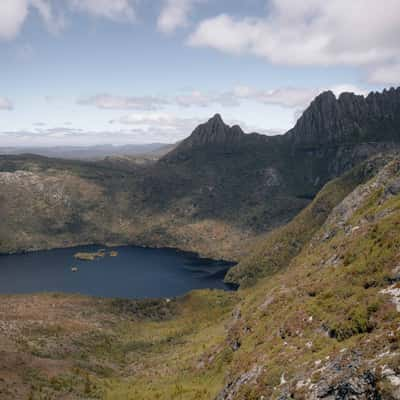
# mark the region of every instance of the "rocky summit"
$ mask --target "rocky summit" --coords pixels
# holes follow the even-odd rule
[[[195,147],[212,145],[217,146],[221,145],[227,147],[239,145],[245,135],[239,126],[235,126],[231,127],[225,124],[220,114],[217,114],[207,122],[197,127],[190,136],[180,144],[179,149],[180,152],[185,152]]]
[[[345,144],[345,143],[368,142],[372,143],[385,141],[398,142],[398,128],[400,124],[400,88],[392,88],[381,93],[371,92],[368,96],[356,95],[352,93],[342,93],[337,99],[331,91],[325,92],[316,97],[288,135],[295,145],[301,146]]]

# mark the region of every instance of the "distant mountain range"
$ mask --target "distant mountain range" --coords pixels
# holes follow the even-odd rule
[[[152,156],[156,157],[169,151],[173,145],[158,143],[153,143],[149,144],[143,144],[121,145],[117,146],[113,145],[76,146],[37,147],[0,147],[0,154],[10,154],[14,155],[21,154],[34,154],[48,157],[68,159],[87,160],[98,160],[106,157],[133,156]]]

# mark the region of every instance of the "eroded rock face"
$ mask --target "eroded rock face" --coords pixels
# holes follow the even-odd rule
[[[279,400],[301,399],[314,400],[383,400],[387,399],[394,400],[400,399],[400,377],[394,370],[385,366],[382,368],[377,368],[375,364],[376,360],[365,359],[365,355],[360,352],[345,352],[334,359],[323,362],[316,363],[317,369],[313,371],[308,370],[301,380],[298,380],[280,387],[280,393]],[[322,377],[316,381],[311,379],[312,374],[317,374]]]
[[[323,229],[315,239],[316,240],[328,240],[337,230],[346,228],[348,236],[361,228],[360,226],[353,227],[347,224],[349,221],[360,206],[372,193],[382,190],[381,201],[382,201],[393,195],[394,188],[397,187],[399,179],[398,176],[400,169],[400,162],[396,159],[395,159],[380,170],[375,179],[371,180],[364,184],[359,186],[352,192],[337,206],[333,210],[329,216]],[[378,158],[377,160],[378,164],[380,161]],[[377,215],[378,218],[383,216]],[[366,168],[368,167],[368,161]]]
[[[280,186],[282,183],[282,179],[280,175],[278,170],[272,167],[268,167],[263,171],[265,179],[265,185],[269,186],[270,187]]]
[[[254,366],[252,369],[238,377],[238,378],[228,383],[225,387],[216,398],[215,400],[232,400],[236,399],[239,391],[242,385],[247,385],[257,380],[257,379],[263,371],[263,367],[259,366]]]
[[[304,113],[290,133],[292,139],[295,145],[309,145],[355,141],[361,139],[372,141],[384,137],[391,141],[398,135],[400,126],[400,88],[392,89],[379,93],[371,93],[367,97],[356,95],[352,93],[342,93],[338,99],[330,90],[318,96]]]
[[[377,381],[375,376],[372,372],[368,371],[360,376],[355,376],[336,383],[329,383],[324,381],[316,385],[316,389],[313,391],[311,399],[314,400],[318,400],[322,399],[329,400],[378,400],[382,399],[376,387]]]
[[[210,144],[222,144],[237,143],[243,137],[244,133],[239,126],[229,127],[231,126],[226,125],[219,114],[217,114],[204,124],[199,125],[188,139],[184,141],[184,145],[188,147],[198,146],[202,146]]]
[[[246,144],[250,138],[258,140],[260,143],[264,143],[268,140],[265,136],[256,134],[252,135],[246,135],[238,125],[232,126],[226,125],[220,114],[217,114],[203,124],[199,125],[188,138],[181,142],[177,148],[165,156],[163,160],[170,161],[175,161],[185,159],[193,149],[208,147],[214,148],[219,147],[226,148],[224,149],[236,148],[242,144]]]

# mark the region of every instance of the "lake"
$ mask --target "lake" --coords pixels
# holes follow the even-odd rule
[[[101,297],[138,298],[172,297],[182,295],[191,290],[204,288],[231,289],[223,281],[226,272],[233,263],[228,263],[199,258],[192,254],[169,249],[156,249],[135,247],[129,246],[106,249],[106,255],[93,261],[81,261],[74,258],[75,254],[79,252],[95,252],[105,247],[95,246],[83,246],[75,248],[59,249],[21,254],[0,256],[0,294],[23,294],[41,292],[53,292],[76,293]],[[110,257],[110,251],[119,252],[116,257]],[[73,267],[77,268],[77,272],[72,271]]]

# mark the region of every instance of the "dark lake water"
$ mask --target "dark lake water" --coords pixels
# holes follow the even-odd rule
[[[133,247],[120,247],[107,250],[107,255],[94,261],[81,261],[73,259],[76,252],[94,252],[105,247],[93,246],[84,246],[70,249],[60,249],[23,254],[0,256],[0,294],[14,294],[44,292],[58,292],[75,293],[103,297],[138,298],[172,297],[184,294],[193,289],[207,288],[230,289],[223,281],[226,271],[232,264],[198,258],[191,254],[168,249],[156,249]],[[115,250],[119,253],[117,257],[109,256],[109,250]],[[79,272],[72,272],[71,267],[77,267]]]

